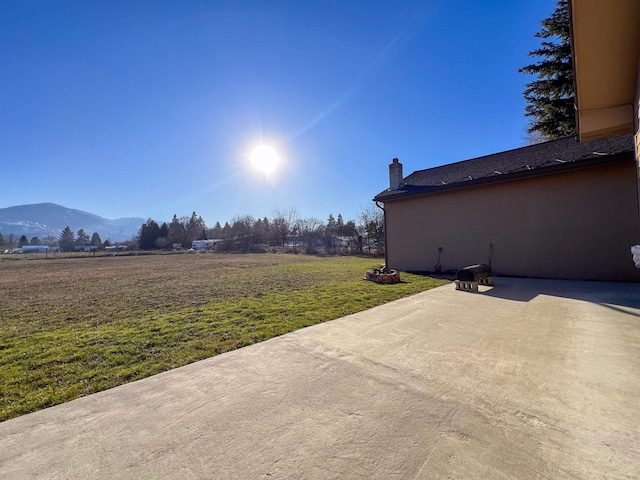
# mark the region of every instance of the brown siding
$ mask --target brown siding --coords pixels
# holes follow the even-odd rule
[[[612,163],[605,166],[421,196],[386,202],[389,266],[404,271],[433,271],[438,259],[438,247],[443,247],[441,263],[443,270],[453,270],[476,263],[490,263],[498,275],[549,278],[587,279],[615,281],[640,281],[640,269],[635,269],[630,252],[630,246],[640,242],[640,221],[638,214],[635,161],[631,158],[627,161]]]

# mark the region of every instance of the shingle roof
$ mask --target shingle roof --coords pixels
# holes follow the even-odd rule
[[[546,174],[554,171],[580,167],[603,162],[616,155],[634,152],[633,135],[622,135],[578,143],[576,136],[529,146],[414,172],[404,179],[405,186],[395,190],[388,189],[378,194],[374,199],[381,201],[451,189],[534,175]]]

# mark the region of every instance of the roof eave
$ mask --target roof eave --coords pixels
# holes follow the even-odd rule
[[[640,2],[636,0],[618,0],[614,3],[597,0],[570,0],[571,13],[572,45],[576,106],[576,115],[580,140],[585,141],[634,131],[634,111],[633,106],[637,87],[636,81],[640,56]]]

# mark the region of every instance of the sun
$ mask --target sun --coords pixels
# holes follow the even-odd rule
[[[267,145],[260,145],[254,148],[250,156],[251,163],[257,170],[265,174],[270,174],[275,171],[280,161],[279,156],[275,149]]]

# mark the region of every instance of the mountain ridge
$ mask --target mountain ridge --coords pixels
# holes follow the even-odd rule
[[[138,217],[127,217],[116,219],[108,219],[92,213],[77,209],[70,208],[50,202],[30,204],[0,208],[0,231],[6,238],[10,233],[19,236],[25,235],[29,239],[35,236],[42,238],[51,235],[57,238],[67,226],[75,233],[80,229],[84,229],[87,234],[92,235],[95,231],[99,234],[102,240],[119,241],[129,240],[136,235],[139,228],[146,220]]]

